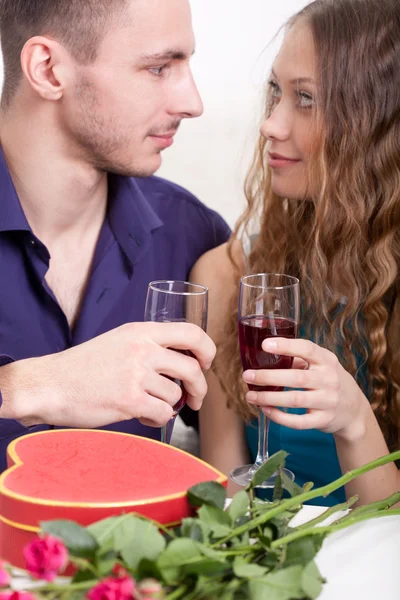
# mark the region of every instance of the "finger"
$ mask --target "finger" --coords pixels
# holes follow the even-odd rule
[[[144,394],[140,406],[137,406],[136,415],[135,415],[140,421],[153,427],[160,427],[168,423],[173,416],[173,409],[171,405],[163,401],[148,394]]]
[[[155,367],[157,371],[174,379],[180,380],[188,394],[187,402],[193,410],[199,410],[202,404],[202,401],[207,391],[207,387],[206,380],[199,363],[197,359],[183,354],[174,350],[166,349],[161,353],[159,353]]]
[[[303,370],[307,370],[309,367],[309,363],[300,358],[296,357],[295,357],[293,361],[292,369]]]
[[[326,410],[335,408],[335,400],[328,394],[321,396],[320,391],[312,391],[290,390],[291,391],[269,392],[259,392],[251,391],[246,394],[246,399],[249,404],[258,406],[262,408],[275,407],[303,409],[307,409]]]
[[[300,430],[318,429],[322,430],[328,426],[328,419],[326,414],[322,411],[317,411],[299,415],[284,412],[276,408],[267,408],[262,410],[269,419],[280,425],[293,429]]]
[[[308,370],[284,369],[260,369],[258,370],[249,370],[244,372],[242,377],[247,384],[259,386],[283,387],[312,389],[321,389],[324,385],[324,374],[316,370],[312,371]]]
[[[331,352],[308,340],[300,339],[278,338],[268,338],[263,341],[262,347],[265,352],[281,355],[300,357],[310,365],[333,364],[335,360],[337,363],[337,357]]]
[[[166,376],[154,372],[150,372],[146,380],[146,386],[145,391],[152,396],[166,402],[172,407],[182,398],[182,390],[179,379],[173,380]]]
[[[196,357],[203,369],[208,370],[211,365],[216,353],[216,348],[214,343],[208,335],[198,326],[190,323],[161,323],[145,322],[147,323],[136,324],[136,326],[146,330],[152,341],[165,348],[172,348],[191,351]]]

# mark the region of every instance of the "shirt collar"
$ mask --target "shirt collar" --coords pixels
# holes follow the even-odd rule
[[[27,220],[16,191],[8,168],[2,148],[0,146],[0,232],[13,231],[25,231],[32,232]]]
[[[122,249],[132,265],[136,264],[150,243],[151,232],[163,226],[163,223],[154,211],[134,178],[125,177],[113,175],[109,175],[109,201],[108,216],[111,228]],[[13,231],[32,231],[22,207],[13,183],[2,148],[0,146],[0,232]]]
[[[163,226],[163,222],[155,212],[134,178],[109,175],[109,193],[108,216],[110,226],[119,244],[132,265],[135,265],[149,248],[153,231]]]

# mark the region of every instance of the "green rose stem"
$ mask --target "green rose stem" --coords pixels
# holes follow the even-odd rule
[[[277,548],[288,544],[293,541],[307,536],[316,535],[323,535],[341,530],[348,527],[353,524],[376,518],[387,517],[395,515],[400,515],[400,509],[394,509],[396,510],[366,513],[359,517],[343,522],[338,521],[337,524],[333,524],[329,526],[323,526],[315,528],[306,529],[294,532],[276,540],[271,543],[271,549]],[[400,492],[397,499],[396,502],[400,501]]]
[[[41,587],[37,587],[33,590],[35,594],[36,593],[51,592],[53,591],[61,594],[68,591],[83,591],[91,588],[95,586],[99,583],[99,578],[94,580],[87,581],[76,583],[72,583],[63,585],[55,584],[47,584]]]
[[[297,531],[312,527],[316,525],[321,522],[325,521],[328,517],[338,512],[342,511],[347,510],[356,503],[360,499],[358,495],[354,495],[356,496],[351,497],[348,501],[331,507],[325,511],[320,515],[312,520],[311,520],[304,524],[296,527]]]
[[[362,467],[350,471],[335,481],[327,485],[296,496],[281,502],[279,506],[270,510],[256,518],[232,530],[230,534],[210,547],[214,548],[217,547],[236,537],[269,521],[281,513],[286,511],[291,508],[318,497],[325,497],[334,491],[342,487],[356,478],[374,469],[400,459],[400,451],[398,451],[380,458]],[[393,509],[392,514],[398,514]]]

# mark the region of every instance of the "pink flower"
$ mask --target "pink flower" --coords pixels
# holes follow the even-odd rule
[[[62,541],[48,534],[43,537],[37,538],[25,546],[23,550],[24,557],[26,561],[26,568],[34,577],[48,581],[53,581],[58,574],[67,565],[68,559],[68,552]]]
[[[163,590],[161,584],[157,580],[153,579],[143,579],[138,585],[138,593],[140,600],[156,600],[164,598]]]
[[[0,600],[36,600],[35,596],[29,593],[25,592],[17,591],[13,591],[15,592],[10,592],[0,593]]]
[[[0,562],[0,587],[5,587],[9,585],[10,581],[10,576],[9,574],[5,569],[3,565],[5,564],[1,561]]]
[[[107,578],[100,582],[88,592],[87,597],[91,600],[133,600],[136,587],[134,580],[128,576],[116,578],[111,577]]]

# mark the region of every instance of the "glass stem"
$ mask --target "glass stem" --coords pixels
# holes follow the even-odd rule
[[[161,427],[161,442],[166,444],[168,443],[167,438],[167,425],[165,425]]]
[[[162,443],[169,444],[172,436],[173,428],[175,421],[175,415],[167,424],[162,427],[161,428],[161,438],[160,438]]]
[[[258,419],[258,447],[257,456],[254,464],[251,469],[252,474],[267,460],[269,456],[268,451],[268,442],[269,420],[260,409]]]

